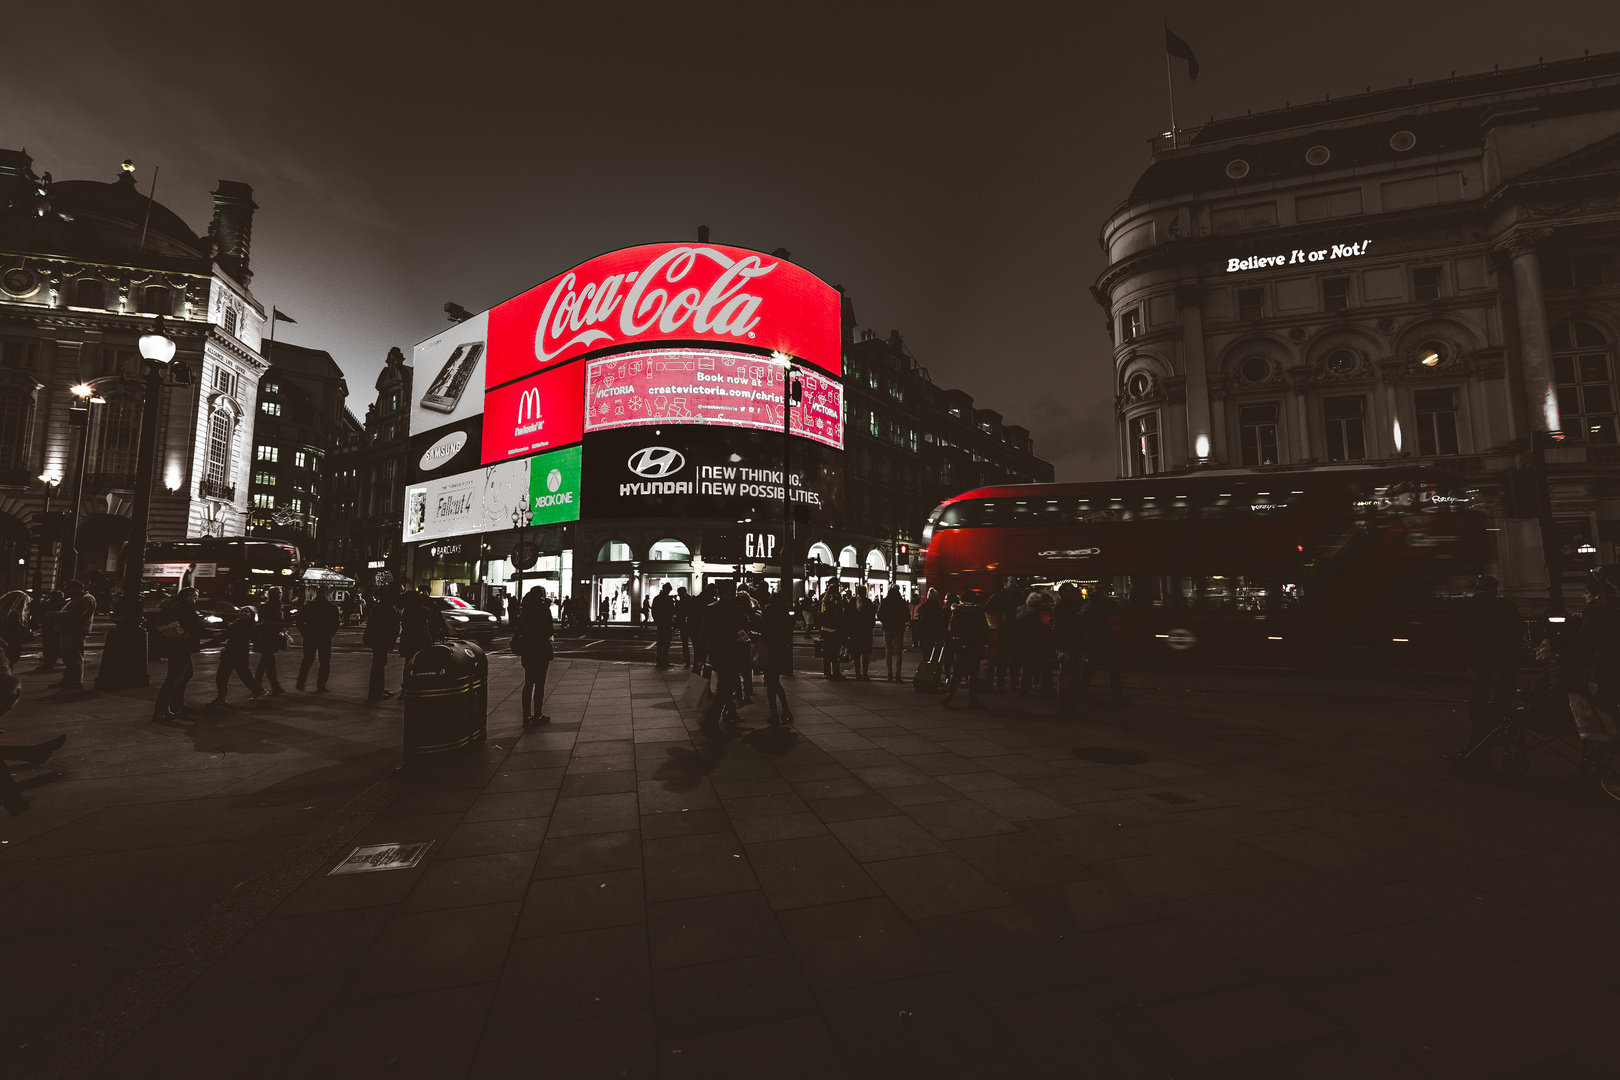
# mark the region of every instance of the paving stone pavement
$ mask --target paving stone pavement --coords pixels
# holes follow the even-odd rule
[[[96,1076],[681,1077],[1539,1077],[1609,1075],[1620,1003],[1604,976],[1616,960],[1620,806],[1581,790],[1544,759],[1524,783],[1452,771],[1437,759],[1464,727],[1453,682],[1359,682],[1277,674],[1133,673],[1130,705],[1057,723],[1048,700],[989,695],[990,710],[947,709],[905,685],[792,679],[794,730],[770,730],[757,703],[742,734],[719,734],[677,705],[684,677],[639,664],[569,661],[553,665],[548,728],[520,729],[511,658],[495,658],[489,746],[451,765],[384,775],[374,809],[212,952],[194,951],[158,1007],[93,1071]],[[61,782],[32,788],[37,810],[0,827],[0,946],[49,991],[37,1006],[13,992],[0,1014],[8,1047],[83,1004],[92,976],[55,976],[38,958],[88,937],[118,955],[178,934],[246,869],[309,851],[297,819],[355,805],[356,777],[376,776],[394,747],[399,712],[283,701],[281,711],[177,734],[103,724],[106,740],[158,739],[166,791],[94,810],[95,721],[75,733]],[[354,844],[423,840],[435,846],[415,869],[333,877],[326,874]],[[107,916],[105,881],[123,881],[127,919]],[[20,1059],[34,1075],[69,1075],[49,1052]],[[213,765],[171,768],[178,736]],[[191,879],[181,906],[165,900],[165,878]],[[324,768],[354,772],[325,786],[298,780]],[[133,831],[162,837],[165,848],[119,842]]]

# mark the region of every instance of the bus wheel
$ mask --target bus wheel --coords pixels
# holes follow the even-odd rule
[[[1386,666],[1387,659],[1383,642],[1370,633],[1348,632],[1337,636],[1330,645],[1329,660],[1334,667],[1342,671],[1364,673],[1382,669]]]

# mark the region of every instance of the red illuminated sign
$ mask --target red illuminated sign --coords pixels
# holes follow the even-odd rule
[[[665,342],[698,342],[715,347],[738,346],[782,352],[840,375],[840,298],[837,291],[792,262],[742,249],[711,245],[657,244],[619,250],[589,261],[490,310],[485,384],[494,387],[595,351],[630,344]]]
[[[698,349],[667,349],[617,354],[584,362],[586,369],[585,430],[589,432],[656,423],[702,423],[782,431],[783,367],[746,354]],[[842,449],[842,386],[836,381],[807,368],[797,372],[804,398],[790,413],[791,432]]]
[[[482,462],[489,464],[577,442],[583,438],[584,364],[569,364],[486,393],[482,433]]]

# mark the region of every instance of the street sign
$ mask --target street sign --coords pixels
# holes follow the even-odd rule
[[[1167,636],[1167,643],[1170,648],[1179,651],[1185,651],[1194,647],[1197,642],[1196,636],[1189,630],[1182,628],[1176,628],[1171,630]]]
[[[512,557],[512,563],[517,569],[526,570],[534,566],[539,557],[539,549],[537,545],[531,542],[523,541],[514,546]]]

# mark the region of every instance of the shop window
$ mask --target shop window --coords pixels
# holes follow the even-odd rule
[[[1134,455],[1134,468],[1133,475],[1141,476],[1152,475],[1160,471],[1160,451],[1158,417],[1156,412],[1134,418],[1131,422],[1131,432]]]
[[[597,562],[620,562],[632,560],[631,550],[628,544],[621,541],[610,541],[603,544],[597,554]]]
[[[679,540],[671,539],[663,539],[653,544],[649,550],[649,561],[679,561],[689,559],[691,554],[689,548]]]
[[[1423,456],[1456,455],[1459,451],[1457,428],[1457,393],[1454,388],[1417,391],[1413,396],[1418,432],[1418,453]]]
[[[1440,279],[1441,269],[1437,267],[1419,267],[1412,271],[1414,299],[1421,302],[1440,299]]]
[[[1239,407],[1239,422],[1241,463],[1245,467],[1257,467],[1278,464],[1278,441],[1277,428],[1278,406],[1274,403]]]
[[[1329,278],[1322,281],[1323,302],[1325,310],[1331,312],[1339,312],[1347,310],[1349,306],[1349,287],[1350,283],[1348,278]]]
[[[1603,334],[1596,326],[1582,322],[1567,322],[1554,327],[1551,337],[1554,351],[1553,361],[1562,429],[1567,433],[1593,443],[1616,443],[1616,411],[1612,378],[1612,359]]]
[[[1243,321],[1254,321],[1263,318],[1263,306],[1264,290],[1260,288],[1237,289],[1238,320]]]
[[[1366,456],[1364,432],[1366,399],[1360,396],[1327,398],[1323,402],[1323,409],[1328,459],[1332,461],[1363,460]]]

